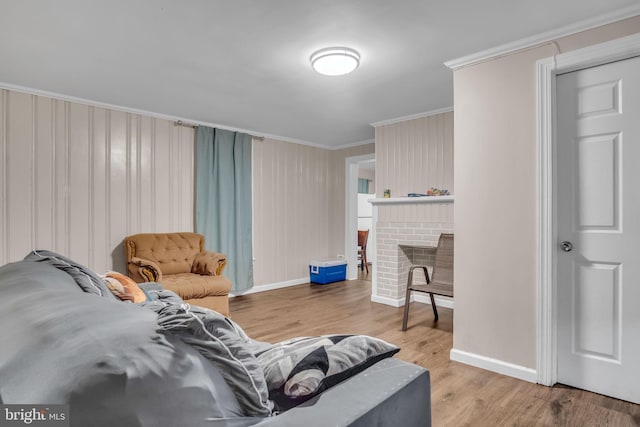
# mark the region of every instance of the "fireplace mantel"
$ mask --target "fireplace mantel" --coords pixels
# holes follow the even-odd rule
[[[454,196],[450,195],[451,196],[433,196],[411,197],[380,198],[374,198],[367,200],[374,206],[410,204],[422,204],[445,203],[454,203]]]

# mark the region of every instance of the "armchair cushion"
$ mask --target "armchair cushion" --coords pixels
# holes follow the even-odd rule
[[[230,291],[232,284],[228,279],[222,276],[207,276],[190,273],[179,273],[181,274],[166,275],[161,283],[164,288],[173,291],[185,300],[204,298],[208,296],[226,296]]]

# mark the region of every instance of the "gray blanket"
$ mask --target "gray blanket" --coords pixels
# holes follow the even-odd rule
[[[308,420],[321,421],[335,409],[357,409],[368,413],[369,404],[342,405],[342,400],[322,405],[318,395],[312,399],[313,405],[301,404],[303,414],[313,406],[320,405],[302,424],[297,422],[297,415],[290,418],[270,417],[275,415],[265,376],[265,361],[255,357],[271,350],[279,353],[285,342],[280,346],[253,340],[233,321],[212,310],[187,304],[179,296],[155,283],[140,284],[149,299],[139,304],[122,302],[115,298],[96,274],[67,258],[49,251],[33,251],[25,261],[0,267],[0,323],[4,345],[0,345],[0,403],[69,403],[73,425],[125,425],[129,426],[164,425],[216,425],[235,426],[254,425],[258,416],[261,424],[286,425],[314,425]],[[303,379],[300,374],[317,368],[287,362],[294,359],[290,353],[275,362],[281,368],[288,363],[297,370],[292,379]],[[354,371],[350,368],[338,373],[327,371],[331,379],[320,384],[327,387],[345,379]],[[343,412],[335,420],[354,419]],[[381,409],[369,421],[388,411]],[[372,396],[368,396],[361,402],[369,402]],[[304,355],[305,363],[312,360]]]
[[[215,311],[186,303],[177,295],[170,291],[147,285],[144,291],[153,296],[152,300],[138,304],[157,313],[160,328],[179,338],[185,343],[196,349],[216,366],[227,383],[235,393],[238,400],[249,416],[270,416],[274,405],[269,399],[268,390],[263,371],[254,354],[272,346],[270,344],[250,339],[238,324]]]
[[[25,261],[37,262],[50,265],[69,274],[84,292],[101,296],[109,299],[116,300],[115,296],[111,293],[102,279],[92,271],[87,268],[64,256],[48,250],[34,250],[24,257]]]
[[[165,290],[158,283],[147,283],[140,286],[151,299],[137,305],[153,311],[157,314],[157,324],[160,332],[176,338],[195,349],[215,366],[234,393],[247,416],[268,416],[272,414],[273,404],[269,399],[268,390],[262,368],[253,354],[272,345],[250,339],[239,326],[229,319],[215,311],[185,303],[178,295],[171,291]],[[79,287],[86,293],[117,301],[104,282],[99,276],[87,268],[66,257],[51,251],[41,250],[34,250],[26,256],[24,260],[49,265],[70,275]]]
[[[55,268],[47,263],[22,261],[0,267],[0,395],[0,402],[7,404],[69,404],[71,427],[101,426],[229,426],[227,421],[245,415],[245,410],[239,405],[235,395],[218,370],[197,351],[175,336],[159,329],[155,312],[114,299],[79,291],[78,284],[62,269]]]

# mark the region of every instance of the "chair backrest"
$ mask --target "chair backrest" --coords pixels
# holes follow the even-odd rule
[[[369,230],[358,230],[358,246],[364,249],[367,245]]]
[[[442,285],[454,287],[453,286],[454,235],[452,234],[444,233],[440,235],[436,251],[435,260],[432,277],[432,282]]]
[[[128,236],[124,240],[127,262],[131,261],[132,257],[136,257],[152,261],[158,264],[163,274],[187,273],[191,271],[192,265],[196,255],[202,251],[204,246],[204,236],[191,232],[180,232],[178,233],[147,233]]]

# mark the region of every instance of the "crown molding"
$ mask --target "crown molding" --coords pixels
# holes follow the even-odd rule
[[[631,6],[566,26],[550,31],[508,43],[492,48],[445,62],[444,65],[453,70],[483,62],[518,51],[541,45],[557,39],[625,19],[640,15],[640,4],[636,4]]]
[[[350,143],[338,146],[332,147],[325,147],[331,150],[340,150],[370,144],[375,143],[375,139],[371,138],[372,139],[369,139],[357,142]]]
[[[232,127],[220,124],[195,120],[177,116],[173,116],[155,112],[96,101],[28,87],[21,86],[3,82],[0,82],[0,89],[4,89],[28,94],[38,96],[42,96],[68,102],[72,102],[85,105],[113,110],[176,122],[180,121],[195,126],[205,126],[237,132],[245,133],[261,139],[268,139],[332,150],[334,147],[312,142],[270,134],[252,130]]]
[[[369,139],[361,141],[335,146],[271,134],[248,129],[237,128],[215,123],[205,122],[177,116],[173,116],[155,112],[96,101],[28,87],[21,86],[3,82],[0,82],[0,89],[4,89],[28,94],[38,96],[42,96],[63,101],[76,103],[101,108],[119,111],[132,114],[143,115],[149,117],[176,122],[181,122],[193,126],[204,126],[238,132],[246,133],[262,140],[266,139],[308,146],[332,151],[355,147],[368,144],[375,143],[375,139]],[[422,113],[388,121],[390,123],[437,114],[454,110],[451,108],[430,112]]]
[[[391,119],[370,123],[371,126],[375,127],[397,123],[431,116],[446,113],[451,112],[455,109],[452,107],[443,108],[414,114]]]

